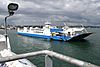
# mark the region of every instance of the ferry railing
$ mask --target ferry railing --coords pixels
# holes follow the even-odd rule
[[[79,60],[68,56],[65,56],[65,55],[60,54],[56,52],[50,51],[49,50],[42,50],[42,51],[30,52],[31,53],[19,54],[19,55],[9,56],[9,57],[2,57],[2,58],[0,58],[0,63],[4,63],[4,62],[13,61],[13,60],[18,60],[18,59],[28,58],[29,57],[37,56],[37,55],[47,55],[45,57],[47,56],[48,57],[50,56],[50,57],[54,57],[61,60],[71,64],[70,63],[79,66],[79,67],[100,67],[100,66],[98,66],[84,61]],[[48,65],[47,64],[49,64],[49,67],[54,67],[52,66],[52,62],[49,61],[49,62],[46,62],[46,61],[49,60],[50,58],[49,58],[46,60],[46,58],[45,58],[45,67],[48,67]],[[51,59],[52,60],[52,59]],[[50,63],[49,62],[50,62]],[[51,65],[50,65],[51,64]]]

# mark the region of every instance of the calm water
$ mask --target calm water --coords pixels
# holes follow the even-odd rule
[[[15,31],[11,30],[13,31],[8,31],[10,39],[12,50],[16,53],[20,54],[21,53],[25,53],[35,51],[46,49],[58,52],[66,55],[69,56],[82,60],[93,63],[99,65],[100,65],[100,38],[99,33],[100,35],[100,29],[98,28],[94,28],[90,29],[87,29],[90,31],[95,33],[93,34],[87,38],[86,37],[86,41],[76,42],[66,42],[52,41],[48,41],[44,39],[38,38],[34,38],[22,36],[17,35]],[[44,67],[44,56],[36,56],[38,57],[29,58],[30,60],[31,61],[39,67]],[[76,67],[78,66],[67,64],[69,63],[66,63],[57,59],[53,58],[53,64],[54,62],[53,66],[56,67]]]

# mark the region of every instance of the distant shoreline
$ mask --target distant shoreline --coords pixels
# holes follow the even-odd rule
[[[43,26],[35,25],[37,26],[33,25],[35,26],[31,25],[25,25],[21,26],[23,25],[13,26],[12,25],[10,26],[11,25],[7,26],[8,31],[9,30],[13,30],[18,28],[19,27],[31,27],[35,28],[36,27],[43,28]],[[100,28],[100,26],[84,26],[86,28]],[[73,28],[74,27],[78,28],[83,26],[80,26],[82,25],[77,26],[79,25],[75,26],[68,26]],[[0,29],[5,29],[3,25],[3,28],[1,25]],[[64,26],[57,26],[58,28],[62,28]]]
[[[44,26],[35,25],[37,26],[28,25],[24,25],[22,26],[15,26],[18,27],[38,27],[42,28]],[[83,26],[86,28],[100,28],[100,26]],[[83,27],[80,25],[78,26],[68,26],[71,27]],[[64,26],[57,26],[58,28],[61,27],[60,28]]]

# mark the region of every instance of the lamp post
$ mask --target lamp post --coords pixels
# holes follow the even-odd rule
[[[10,49],[7,43],[7,36],[8,38],[7,31],[7,18],[13,15],[14,13],[18,8],[18,4],[14,3],[10,3],[8,6],[8,9],[9,15],[5,17],[5,25],[4,23],[5,27],[5,34],[6,42],[5,40],[7,48]]]

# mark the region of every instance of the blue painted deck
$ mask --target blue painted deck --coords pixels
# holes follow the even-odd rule
[[[41,38],[50,39],[51,37],[50,36],[42,35],[35,34],[23,33],[17,32],[17,34],[18,34],[31,37],[36,37]]]
[[[53,39],[51,40],[55,40],[66,41],[75,40],[79,40],[83,39],[93,33],[86,33],[80,34],[76,36],[73,37],[61,35],[62,36],[52,36],[40,35],[36,34],[24,33],[18,32],[16,33],[21,35],[33,37],[44,38],[49,40]]]
[[[24,33],[17,32],[17,34],[26,36],[33,37],[44,38],[49,40],[53,39],[54,40],[56,40],[66,41],[72,38],[68,36],[52,36],[40,35],[36,34]]]

